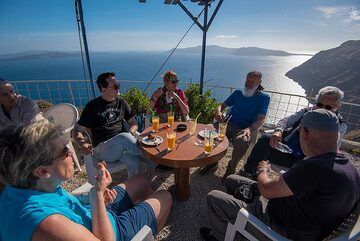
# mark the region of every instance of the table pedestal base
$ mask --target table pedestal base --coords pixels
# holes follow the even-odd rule
[[[186,201],[189,199],[190,195],[190,168],[175,168],[175,196],[176,200],[181,201]]]

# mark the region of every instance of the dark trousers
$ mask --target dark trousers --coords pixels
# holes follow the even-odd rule
[[[271,135],[265,133],[259,138],[257,142],[254,146],[250,155],[248,158],[244,168],[245,171],[253,175],[256,175],[256,172],[258,163],[264,160],[269,160],[270,163],[273,163],[281,166],[290,167],[299,160],[292,155],[287,153],[283,153],[275,149],[270,146],[270,139]]]

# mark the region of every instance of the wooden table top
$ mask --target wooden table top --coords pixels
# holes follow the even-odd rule
[[[173,131],[176,132],[176,144],[174,150],[170,151],[167,150],[167,130],[166,132],[167,123],[160,124],[159,131],[153,134],[163,137],[163,142],[158,147],[160,152],[153,146],[144,145],[140,140],[140,148],[147,157],[156,163],[176,168],[195,167],[210,164],[215,162],[222,158],[226,153],[229,143],[227,138],[220,142],[216,138],[214,142],[215,146],[211,154],[206,155],[204,152],[204,148],[203,144],[195,145],[195,142],[202,141],[204,140],[198,134],[199,130],[205,130],[205,126],[208,130],[214,130],[213,126],[201,124],[197,124],[197,129],[195,135],[191,136],[189,134],[189,122],[175,122],[174,127],[169,127],[169,131]],[[183,124],[187,125],[187,130],[180,132],[175,131],[178,124]],[[152,133],[152,125],[143,131],[140,136],[144,137]]]

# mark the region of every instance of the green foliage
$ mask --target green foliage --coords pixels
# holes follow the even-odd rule
[[[360,148],[355,148],[357,149],[353,149],[351,152],[356,155],[360,155]]]
[[[142,91],[141,90],[136,88],[137,87],[133,87],[123,94],[123,96],[130,106],[133,112],[138,114],[147,112],[147,108],[150,102],[148,97],[146,93],[142,93]]]
[[[191,118],[195,118],[200,112],[201,114],[198,119],[198,123],[202,123],[206,124],[214,122],[213,121],[215,110],[218,104],[215,98],[212,98],[212,92],[209,90],[202,94],[204,95],[200,95],[199,90],[199,84],[190,84],[188,88],[185,90],[185,94],[188,100],[189,107],[190,111],[190,114],[189,114]]]

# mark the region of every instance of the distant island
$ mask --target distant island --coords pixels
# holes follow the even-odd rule
[[[206,48],[206,53],[209,54],[228,54],[242,56],[283,56],[300,55],[304,55],[313,56],[309,54],[295,54],[280,50],[273,50],[255,47],[251,47],[231,48],[223,47],[215,45],[208,45]],[[190,54],[197,53],[201,53],[202,46],[197,46],[195,47],[181,48],[176,50],[177,53]]]
[[[41,59],[58,58],[79,56],[80,53],[77,51],[27,51],[25,52],[21,52],[12,54],[8,54],[0,55],[0,61],[12,61],[20,60]]]
[[[299,83],[306,91],[308,95],[317,93],[320,88],[328,85],[332,85],[342,89],[345,93],[344,101],[346,101],[360,104],[360,40],[351,40],[343,43],[338,47],[332,49],[321,51],[313,56],[313,57],[301,65],[291,70],[285,74],[288,77]]]

